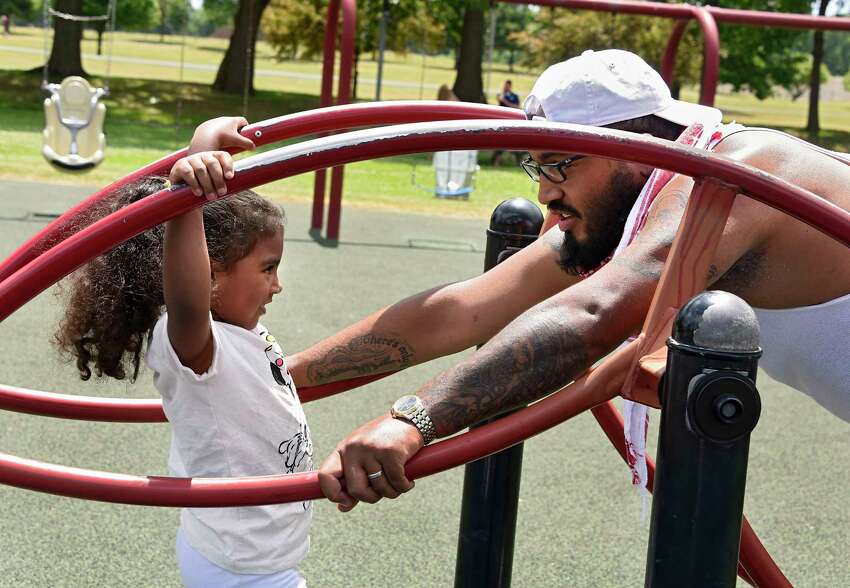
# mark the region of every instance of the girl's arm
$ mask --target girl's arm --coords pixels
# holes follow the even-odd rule
[[[198,207],[168,222],[166,226],[163,254],[163,283],[165,304],[168,312],[168,334],[170,342],[181,362],[198,374],[204,373],[210,366],[213,354],[212,336],[209,320],[211,296],[211,267],[205,238],[202,209]],[[194,135],[189,148],[190,155],[178,161],[171,170],[170,177],[171,182],[184,182],[192,188],[194,194],[212,199],[226,192],[225,180],[233,177],[233,162],[228,152],[207,150],[235,146],[252,149],[254,143],[238,134],[238,129],[248,123],[243,117],[213,119],[199,126]]]

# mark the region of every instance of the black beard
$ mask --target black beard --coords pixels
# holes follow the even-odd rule
[[[644,184],[644,180],[635,180],[626,170],[617,169],[610,179],[607,188],[595,197],[596,203],[594,207],[588,210],[585,216],[588,236],[582,243],[569,231],[565,231],[560,253],[559,266],[570,275],[577,275],[594,270],[608,257],[612,254],[621,239],[627,218]]]

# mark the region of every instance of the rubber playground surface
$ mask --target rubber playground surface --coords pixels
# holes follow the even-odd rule
[[[288,352],[298,350],[386,304],[436,284],[458,280],[481,272],[486,221],[398,214],[362,208],[343,208],[342,241],[335,249],[308,236],[309,208],[302,204],[284,204],[289,218],[281,277],[285,288],[263,320]],[[526,442],[513,577],[513,586],[619,587],[643,585],[648,522],[641,522],[641,500],[629,483],[629,473],[590,415],[583,415]],[[752,437],[745,512],[757,533],[795,587],[850,587],[850,470],[847,466],[850,427],[807,398],[760,375],[763,416]],[[179,510],[88,502],[0,486],[0,587],[180,586],[173,546]],[[398,500],[362,506],[343,516],[328,503],[316,502],[311,552],[300,568],[312,587],[453,586],[462,478],[461,468],[418,481],[414,491]],[[141,475],[167,475],[168,425],[76,422],[0,411],[0,452],[59,464]],[[50,343],[63,307],[51,290],[36,298],[0,325],[0,383],[58,392],[121,397],[156,397],[148,372],[134,385],[115,382],[82,382]],[[454,360],[449,358],[409,370],[357,390],[306,405],[318,464],[344,434],[387,409],[395,398],[411,391]],[[96,189],[6,181],[0,187],[0,254],[4,257],[47,222]],[[654,440],[659,413],[653,412],[650,438]]]

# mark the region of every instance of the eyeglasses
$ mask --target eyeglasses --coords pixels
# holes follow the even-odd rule
[[[565,170],[575,162],[587,156],[583,155],[575,155],[555,163],[539,164],[530,157],[528,157],[521,162],[521,166],[533,181],[539,182],[541,174],[549,181],[553,183],[561,183],[567,180]]]

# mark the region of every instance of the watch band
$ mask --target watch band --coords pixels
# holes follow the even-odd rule
[[[407,419],[419,430],[423,437],[424,443],[426,446],[436,439],[437,435],[433,422],[423,406],[419,406]]]
[[[390,411],[391,417],[402,419],[410,423],[415,426],[422,436],[426,446],[430,443],[437,437],[437,431],[420,398],[414,395],[407,395],[398,399],[393,405]]]

